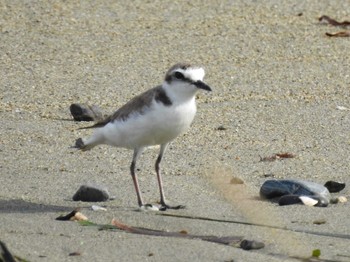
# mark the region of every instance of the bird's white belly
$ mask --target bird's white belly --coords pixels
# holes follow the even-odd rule
[[[117,121],[107,124],[103,129],[106,143],[119,147],[134,148],[163,144],[171,141],[179,135],[187,130],[192,122],[196,112],[196,106],[194,102],[192,103],[187,103],[176,106],[165,106],[161,104],[154,104],[150,110],[145,112],[143,115],[139,114],[131,116],[125,121]]]

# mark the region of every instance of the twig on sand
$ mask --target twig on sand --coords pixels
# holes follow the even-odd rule
[[[115,219],[113,219],[111,223],[112,225],[121,230],[131,233],[137,234],[157,236],[170,237],[182,238],[193,239],[199,239],[220,244],[229,245],[235,245],[240,243],[243,239],[243,237],[239,236],[222,237],[212,236],[207,236],[187,234],[185,231],[179,232],[170,232],[145,228],[137,227],[132,227],[127,225],[120,222]]]

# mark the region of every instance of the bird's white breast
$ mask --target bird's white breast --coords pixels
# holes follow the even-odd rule
[[[181,103],[174,103],[169,106],[153,101],[151,106],[142,114],[134,114],[124,121],[115,121],[106,125],[102,130],[107,144],[115,145],[119,147],[134,148],[168,143],[187,130],[190,126],[195,116],[196,110],[195,98],[193,98]]]

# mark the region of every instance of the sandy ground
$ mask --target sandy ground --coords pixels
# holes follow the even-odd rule
[[[302,205],[282,207],[258,199],[259,188],[267,177],[307,179],[322,184],[328,180],[342,181],[350,185],[350,110],[339,110],[339,105],[350,109],[350,71],[349,38],[328,38],[324,33],[344,30],[319,23],[318,17],[325,14],[340,20],[349,19],[350,1],[344,1],[207,1],[129,1],[4,1],[0,2],[0,100],[0,155],[0,238],[16,255],[32,261],[295,261],[287,256],[309,256],[315,248],[321,249],[321,258],[336,261],[350,261],[349,241],[350,229],[349,203],[321,208],[311,208]],[[110,113],[136,94],[161,83],[168,68],[180,60],[206,67],[206,83],[212,86],[213,93],[198,93],[198,113],[190,130],[171,144],[163,163],[166,196],[173,202],[186,205],[186,209],[166,213],[219,219],[227,222],[161,216],[151,212],[136,212],[136,198],[129,172],[132,151],[102,146],[84,154],[69,148],[77,137],[90,135],[90,130],[77,130],[87,124],[73,122],[69,112],[69,105],[74,102],[96,104]],[[95,223],[108,223],[115,218],[129,225],[177,232],[183,230],[192,234],[225,236],[238,235],[265,242],[266,248],[255,251],[246,251],[233,247],[202,241],[134,235],[123,232],[99,231],[93,227],[83,227],[73,222],[57,222],[54,218],[78,206]],[[92,212],[90,203],[73,202],[71,198],[80,185],[87,182],[105,185],[116,199],[105,203],[108,212]],[[145,198],[152,203],[158,201],[158,191],[153,166],[158,151],[149,148],[139,162],[140,183]],[[346,238],[325,236],[228,222],[239,221],[284,227],[295,230],[337,234],[343,234]],[[290,151],[296,158],[272,162],[260,162],[259,157]],[[244,180],[244,185],[230,184],[232,176]],[[350,192],[347,186],[339,195],[349,196]],[[325,220],[325,224],[315,225],[314,220]],[[80,252],[80,256],[68,256],[72,252]],[[217,130],[222,125],[226,130]]]

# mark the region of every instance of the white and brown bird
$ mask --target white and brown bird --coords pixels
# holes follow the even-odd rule
[[[130,170],[137,196],[138,204],[141,208],[145,206],[141,194],[137,177],[135,170],[136,163],[145,148],[151,146],[160,145],[160,151],[155,166],[160,193],[160,199],[161,209],[171,208],[176,209],[183,208],[183,206],[169,206],[166,202],[163,189],[162,179],[160,171],[160,163],[169,143],[189,128],[193,120],[196,113],[195,93],[200,89],[211,92],[211,88],[203,82],[205,73],[203,68],[193,67],[187,64],[180,63],[171,67],[166,74],[163,84],[148,90],[132,99],[113,114],[92,126],[85,128],[96,128],[95,132],[90,138],[84,139],[80,138],[76,140],[75,147],[83,151],[89,150],[98,145],[105,144],[113,146],[126,148],[134,150]]]

